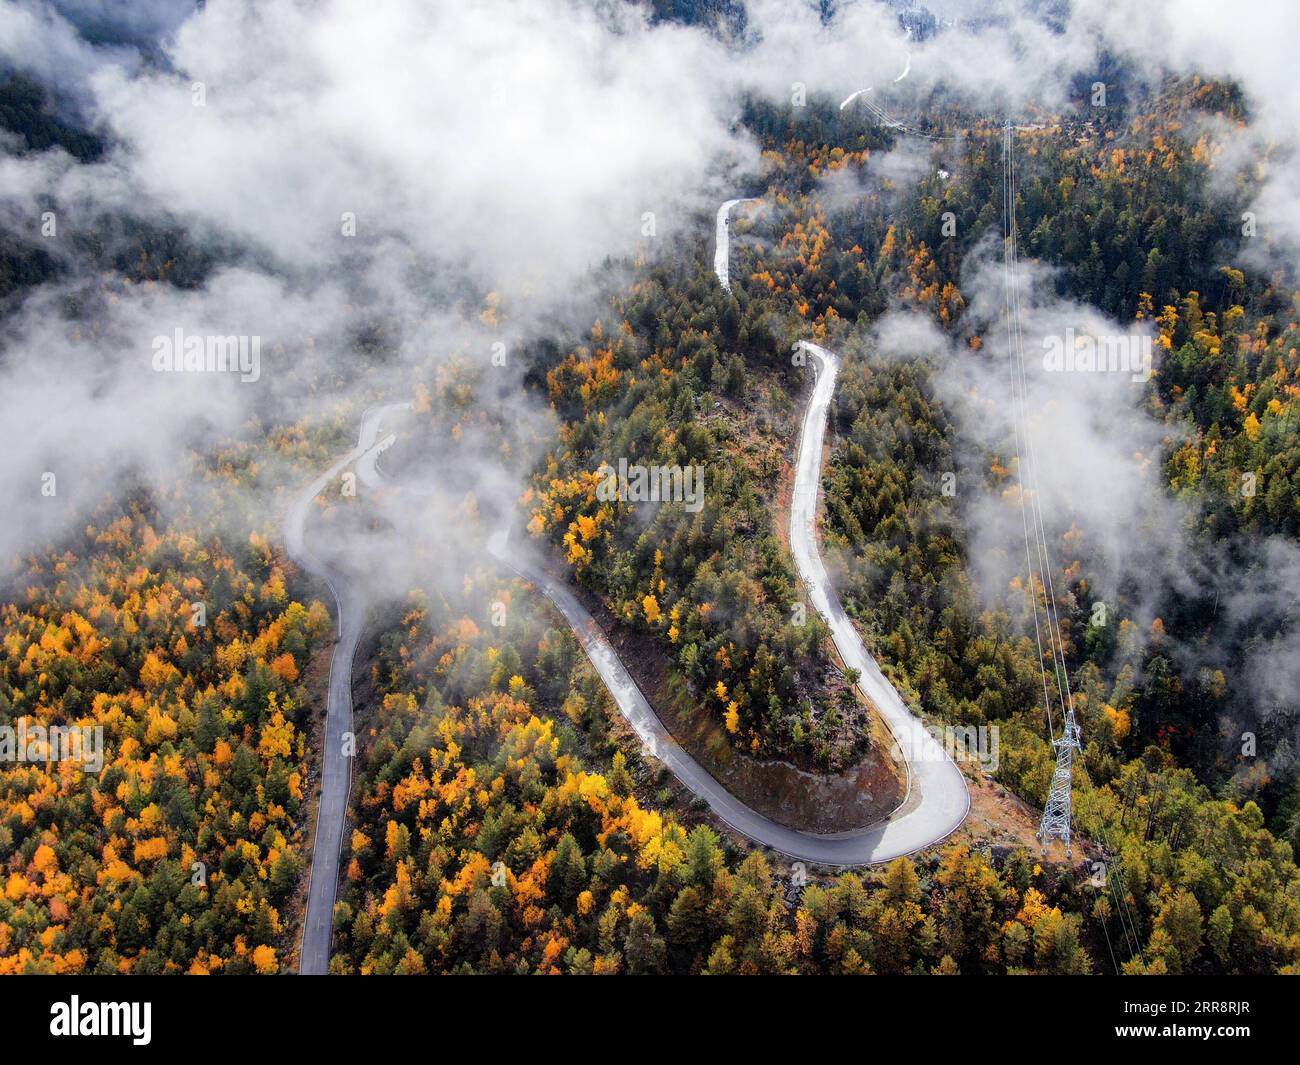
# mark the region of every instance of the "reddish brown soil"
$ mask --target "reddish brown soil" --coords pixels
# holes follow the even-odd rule
[[[755,759],[735,749],[715,719],[672,680],[671,666],[665,654],[620,626],[607,609],[589,591],[574,588],[619,654],[629,672],[674,738],[712,775],[743,802],[776,822],[807,831],[829,834],[864,827],[888,815],[903,801],[906,778],[895,758],[892,740],[876,715],[872,715],[872,747],[866,758],[847,771],[836,774],[815,773],[785,761]]]

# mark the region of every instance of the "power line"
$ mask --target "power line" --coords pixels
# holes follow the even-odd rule
[[[1051,837],[1062,838],[1071,854],[1072,780],[1074,751],[1082,751],[1080,732],[1074,713],[1072,688],[1067,666],[1041,497],[1037,491],[1038,466],[1027,418],[1027,384],[1019,303],[1018,233],[1015,225],[1016,179],[1013,130],[1008,122],[1004,136],[1004,182],[1005,230],[1010,250],[1003,263],[1009,259],[1011,320],[1014,334],[1013,358],[1018,369],[1020,396],[1019,414],[1026,443],[1028,480],[1033,489],[1030,500],[1040,574],[1044,591],[1052,665],[1064,717],[1063,738],[1055,740],[1049,717],[1049,735],[1058,754],[1051,789],[1037,836],[1045,844]],[[1105,875],[1120,926],[1132,956],[1143,957],[1143,951],[1124,876],[1122,859],[1103,823],[1096,825],[1106,856]],[[1039,643],[1040,661],[1046,691],[1048,686]],[[1103,920],[1103,929],[1113,958],[1108,929]],[[1036,596],[1033,604],[1037,626]],[[1023,498],[1025,480],[1021,479]]]
[[[1065,841],[1067,856],[1072,856],[1072,782],[1074,753],[1082,750],[1079,726],[1075,718],[1051,570],[1051,559],[1037,486],[1037,470],[1027,413],[1028,397],[1024,360],[1019,297],[1018,238],[1015,220],[1015,197],[1014,132],[1009,121],[1004,126],[1003,204],[1004,208],[1004,301],[1007,312],[1010,363],[1013,383],[1012,393],[1022,524],[1029,527],[1025,496],[1029,495],[1035,550],[1031,552],[1026,538],[1029,590],[1047,707],[1049,738],[1056,751],[1056,763],[1047,800],[1037,834],[1045,854],[1048,840],[1056,837]],[[1035,567],[1044,593],[1048,648],[1064,719],[1061,739],[1056,739],[1042,643],[1038,622],[1037,594],[1033,588]],[[1025,448],[1022,456],[1020,440],[1023,433]]]
[[[1009,166],[1010,154],[1004,142],[1003,175],[1004,271],[1004,304],[1007,329],[1008,367],[1011,377],[1012,410],[1017,473],[1020,483],[1020,505],[1026,556],[1029,597],[1039,661],[1041,670],[1044,656],[1041,631],[1039,626],[1037,600],[1033,588],[1034,566],[1031,556],[1029,525],[1025,509],[1025,495],[1027,491],[1021,457],[1021,420],[1019,409],[1021,403],[1015,370],[1014,355],[1016,348],[1013,332],[1017,316],[1012,311],[1010,263],[1012,230],[1011,222],[1014,212]],[[1043,692],[1049,739],[1055,731],[1045,669],[1043,675]],[[1009,129],[1004,136],[1010,138]]]

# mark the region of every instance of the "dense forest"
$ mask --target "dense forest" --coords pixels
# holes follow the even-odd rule
[[[1237,738],[1260,718],[1242,665],[1283,649],[1295,608],[1262,611],[1246,634],[1202,594],[1170,589],[1154,622],[1139,615],[1137,590],[1124,588],[1095,625],[1096,560],[1069,532],[1054,541],[1060,633],[1086,743],[1075,773],[1076,861],[1047,861],[1027,846],[981,847],[964,838],[880,869],[835,874],[755,851],[707,815],[639,745],[559,618],[525,585],[481,561],[453,587],[417,591],[376,617],[357,680],[360,737],[331,968],[339,972],[715,973],[1300,972],[1300,805],[1293,705],[1268,708],[1260,758],[1242,759]],[[972,445],[940,387],[943,359],[882,357],[871,326],[900,306],[925,315],[965,359],[990,358],[972,317],[968,262],[1000,234],[1001,129],[952,110],[920,147],[829,100],[801,108],[751,101],[740,118],[765,149],[753,189],[763,208],[736,220],[731,294],[713,276],[710,218],[687,248],[643,256],[591,326],[529,343],[523,386],[555,423],[517,503],[519,525],[609,618],[667,664],[667,695],[713,722],[735,751],[832,773],[873,755],[869,714],[835,664],[817,616],[800,617],[801,592],[784,538],[790,457],[809,374],[789,351],[799,337],[833,345],[846,359],[832,414],[823,535],[848,610],[904,697],[930,722],[1000,726],[999,784],[1039,806],[1054,765],[1037,695],[1041,670],[1021,586],[989,603],[972,577],[970,509],[938,486]],[[37,761],[0,764],[0,972],[271,973],[293,968],[309,854],[324,662],[333,629],[322,590],[283,557],[272,519],[243,520],[223,503],[265,483],[264,463],[305,484],[338,451],[358,411],[339,409],[314,430],[285,424],[199,463],[203,500],[132,490],[74,533],[5,564],[0,721],[101,726],[107,751],[102,775]],[[1250,190],[1210,180],[1220,154],[1213,129],[1249,118],[1235,88],[1190,79],[1093,121],[1069,120],[1021,135],[1023,168],[1016,210],[1026,254],[1054,267],[1057,293],[1155,331],[1162,360],[1140,403],[1164,432],[1162,484],[1183,507],[1194,559],[1230,584],[1267,586],[1268,544],[1292,545],[1300,531],[1297,280],[1255,266],[1239,222]],[[81,231],[73,253],[88,273],[185,288],[200,285],[221,249],[128,217],[106,216]],[[411,384],[417,420],[427,434],[481,442],[507,430],[472,401],[487,378],[449,359]],[[0,122],[32,153],[58,146],[80,161],[99,157],[100,137],[66,122],[33,85],[11,77],[0,88]],[[645,506],[600,498],[600,464],[618,459],[705,470],[704,505]],[[7,312],[71,263],[8,237],[0,248],[0,295]],[[1012,481],[1005,441],[969,471],[993,494]],[[877,179],[872,161],[910,149],[926,159],[910,176]],[[467,478],[461,515],[476,535],[489,529]],[[725,2],[715,16],[740,31],[744,20]],[[360,331],[356,359],[383,356]]]
[[[551,627],[522,586],[479,573],[457,601],[409,602],[399,625],[384,637],[373,667],[384,696],[372,717],[355,793],[357,823],[336,923],[335,972],[650,973],[1089,972],[1093,966],[1081,915],[1093,895],[1066,874],[1019,851],[1002,864],[957,843],[921,863],[904,858],[877,873],[801,879],[797,868],[722,838],[689,803],[682,810],[663,768],[642,754],[566,628]],[[502,598],[511,605],[504,632],[474,622]]]
[[[948,182],[934,170],[902,191],[865,186],[850,206],[829,210],[820,194],[839,171],[865,170],[874,147],[852,119],[841,130],[829,109],[810,104],[806,115],[756,105],[748,118],[768,140],[771,169],[765,207],[737,249],[749,280],[731,299],[696,273],[641,287],[620,309],[624,336],[597,355],[580,343],[562,364],[594,378],[659,368],[650,398],[626,388],[605,393],[605,418],[590,419],[603,393],[578,385],[582,403],[570,402],[549,374],[552,398],[574,435],[564,453],[589,470],[599,454],[648,454],[658,461],[700,461],[705,452],[657,447],[707,426],[718,455],[735,455],[734,434],[777,423],[805,383],[784,352],[795,319],[851,356],[833,414],[838,441],[826,479],[829,540],[846,574],[843,597],[896,683],[934,720],[1003,725],[1002,782],[1041,805],[1053,765],[1035,698],[1040,671],[1022,603],[982,605],[965,569],[963,509],[940,492],[942,472],[954,469],[955,426],[932,384],[941,364],[877,360],[861,327],[892,305],[917,306],[979,359],[983,338],[965,330],[962,263],[998,224],[1000,130],[983,126],[931,150],[962,179]],[[1196,117],[1241,121],[1241,103],[1230,89],[1194,81],[1177,83],[1125,122],[1076,124],[1030,132],[1016,208],[1025,243],[1035,257],[1060,265],[1058,291],[1122,319],[1152,322],[1165,357],[1144,401],[1149,416],[1169,423],[1164,470],[1169,493],[1185,503],[1195,555],[1247,588],[1267,578],[1260,537],[1294,537],[1300,488],[1297,480],[1295,294],[1249,265],[1239,203],[1210,196],[1217,146]],[[1171,588],[1150,633],[1139,636],[1125,596],[1109,604],[1109,624],[1095,625],[1089,565],[1068,534],[1058,544],[1061,635],[1088,744],[1077,777],[1079,829],[1122,875],[1123,889],[1087,907],[1093,929],[1130,926],[1127,969],[1164,972],[1225,965],[1238,947],[1265,969],[1296,963],[1297,879],[1291,848],[1298,829],[1293,710],[1266,710],[1266,757],[1243,760],[1236,737],[1258,719],[1252,686],[1226,680],[1264,646],[1282,647],[1289,613],[1265,613],[1247,636],[1214,613],[1211,588],[1192,598]],[[577,579],[620,590],[632,618],[637,588],[667,577],[657,541],[630,520],[614,526],[608,547],[585,554],[584,524],[551,523],[544,487],[533,528],[565,540]],[[1174,946],[1165,926],[1177,912],[1195,928],[1216,928],[1218,947]],[[755,715],[741,711],[753,742],[788,745],[802,735],[770,727],[753,736]],[[995,489],[1009,478],[1005,452],[988,454],[984,475]],[[1217,666],[1186,670],[1188,647],[1217,656]],[[677,377],[687,376],[695,402],[673,402]],[[687,680],[701,685],[694,654],[678,659]],[[769,501],[778,495],[776,469],[760,469]],[[686,322],[710,342],[682,348]],[[953,235],[943,235],[944,212],[958,219]],[[676,603],[671,578],[656,598]],[[757,529],[773,536],[771,509]],[[660,365],[674,339],[676,364]],[[746,512],[720,493],[719,507]],[[1247,934],[1250,946],[1223,937]]]
[[[109,513],[55,555],[33,556],[21,578],[27,588],[5,607],[0,716],[5,723],[72,724],[103,729],[104,766],[98,774],[66,762],[8,762],[0,770],[0,851],[5,855],[0,913],[0,972],[277,972],[289,922],[286,913],[304,867],[310,768],[310,702],[303,674],[333,628],[321,602],[305,607],[291,598],[268,539],[253,530],[242,544],[184,522],[167,523],[148,499],[139,498],[122,514]]]

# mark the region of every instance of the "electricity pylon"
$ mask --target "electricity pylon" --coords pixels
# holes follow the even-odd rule
[[[1057,753],[1056,764],[1049,795],[1037,834],[1045,855],[1048,841],[1052,838],[1060,838],[1066,843],[1067,857],[1072,857],[1071,831],[1072,809],[1072,768],[1074,752],[1081,751],[1080,730],[1071,707],[1066,713],[1063,737],[1052,741]]]

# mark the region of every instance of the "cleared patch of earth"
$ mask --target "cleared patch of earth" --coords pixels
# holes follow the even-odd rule
[[[1073,856],[1067,857],[1064,844],[1059,840],[1051,841],[1044,856],[1036,836],[1041,812],[981,771],[965,772],[971,803],[969,816],[951,840],[967,844],[973,849],[997,850],[1023,848],[1031,851],[1041,864],[1079,866],[1100,853],[1093,843],[1077,835],[1074,839]]]
[[[675,675],[665,654],[615,621],[609,611],[587,590],[570,585],[597,621],[639,687],[673,737],[711,775],[748,806],[779,824],[805,831],[828,834],[859,829],[883,819],[902,803],[906,789],[906,772],[896,758],[893,739],[874,712],[871,716],[871,749],[863,760],[841,773],[827,774],[812,772],[785,761],[755,759],[736,749],[718,724]]]

